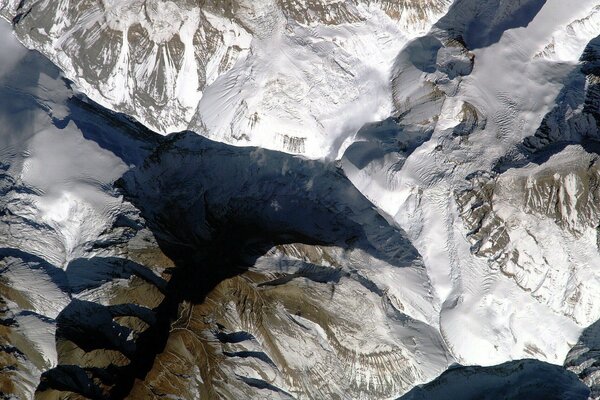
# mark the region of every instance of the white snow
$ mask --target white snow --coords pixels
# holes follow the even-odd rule
[[[339,158],[352,137],[364,123],[384,119],[392,110],[389,76],[395,57],[407,41],[424,31],[403,29],[403,25],[392,20],[380,10],[373,7],[358,7],[365,21],[351,24],[305,26],[288,21],[277,21],[273,30],[266,38],[256,38],[252,41],[250,55],[206,88],[197,110],[196,118],[201,127],[199,132],[212,139],[235,145],[252,145],[304,155],[313,158]],[[436,15],[432,15],[430,20],[422,21],[425,29],[435,21]],[[192,122],[191,129],[199,128]]]
[[[514,256],[501,268],[492,261],[475,255],[455,199],[457,191],[468,188],[464,177],[479,170],[489,171],[500,158],[537,130],[543,117],[553,107],[567,75],[575,70],[581,50],[598,32],[598,0],[580,0],[576,6],[563,0],[548,0],[530,23],[505,31],[496,43],[474,50],[475,68],[443,102],[432,136],[408,156],[401,170],[392,168],[403,156],[389,153],[361,170],[344,159],[341,166],[356,186],[379,208],[403,228],[423,258],[423,266],[399,269],[369,258],[357,250],[339,257],[381,287],[392,305],[401,305],[405,314],[427,327],[411,330],[387,318],[365,293],[363,302],[351,303],[367,290],[347,281],[340,284],[340,310],[355,306],[358,315],[368,315],[373,329],[366,338],[350,328],[337,332],[343,346],[357,353],[390,349],[394,343],[420,342],[413,348],[430,350],[415,360],[437,374],[452,358],[463,364],[492,365],[515,359],[533,358],[561,365],[568,351],[576,343],[583,328],[600,318],[600,265],[594,229],[581,223],[575,204],[582,191],[576,174],[560,174],[569,159],[586,157],[580,147],[568,147],[539,167],[532,164],[502,173],[493,197],[493,211],[501,220],[510,240],[503,251]],[[224,34],[224,42],[207,64],[207,88],[197,88],[198,75],[192,37],[198,23],[194,14],[180,15],[168,1],[164,9],[178,18],[167,19],[155,2],[150,16],[162,30],[152,31],[152,39],[162,43],[179,31],[184,47],[183,70],[168,69],[169,96],[186,110],[180,120],[170,120],[163,131],[189,125],[212,139],[236,145],[252,145],[315,157],[339,159],[363,123],[385,118],[394,112],[390,80],[395,59],[407,42],[435,22],[437,14],[413,31],[404,31],[405,23],[394,22],[377,8],[358,7],[365,21],[332,26],[284,21],[281,14],[255,5],[254,12],[269,23],[254,37],[232,20],[205,13],[208,22]],[[26,240],[32,229],[24,228],[20,239],[31,252],[61,266],[78,255],[82,245],[104,229],[119,201],[98,188],[120,176],[128,167],[110,153],[84,138],[72,123],[62,130],[47,127],[47,115],[34,119],[31,135],[18,143],[0,139],[0,156],[25,152],[20,179],[40,192],[12,203],[14,214],[46,223],[43,239]],[[299,316],[293,320],[305,328],[302,334],[287,336],[279,344],[287,363],[297,367],[331,371],[327,334],[319,325]],[[515,182],[527,181],[524,187],[533,188],[533,177],[544,168],[558,170],[553,176],[559,185],[558,204],[569,230],[550,217],[528,209]],[[98,90],[84,81],[77,81],[83,90],[105,105],[131,104],[128,43],[123,39],[120,56],[107,86]],[[20,271],[20,264],[6,275],[24,293],[44,291],[51,305],[31,294],[34,311],[53,316],[67,299],[54,283],[38,277],[38,271]],[[448,132],[459,123],[460,110],[468,102],[487,118],[487,126],[460,143]],[[418,92],[428,73],[409,72],[403,97]],[[378,379],[367,367],[357,364],[351,378],[371,386]],[[231,46],[243,49],[226,72],[218,69]],[[17,50],[15,58],[0,59],[0,79],[23,55]],[[143,79],[152,71],[159,52],[154,59],[139,67],[137,79]],[[429,103],[409,118],[417,118],[435,108]],[[121,10],[116,15],[129,17],[125,24],[140,16]],[[432,378],[425,374],[417,375],[416,383]],[[52,352],[44,348],[43,352],[50,363]],[[36,285],[25,287],[28,279],[36,279]],[[483,244],[485,250],[497,244],[490,241]],[[56,116],[66,112],[57,106]],[[438,330],[444,342],[437,343]],[[113,1],[107,8],[121,6]],[[116,19],[109,22],[123,28]]]
[[[494,163],[513,146],[534,133],[546,113],[551,109],[562,86],[561,82],[576,65],[558,63],[534,57],[553,34],[597,5],[597,1],[582,1],[576,6],[560,0],[549,0],[527,26],[507,30],[497,43],[475,50],[475,65],[472,73],[464,78],[455,97],[447,98],[432,138],[410,155],[401,170],[387,183],[378,178],[391,165],[389,161],[369,172],[357,170],[352,164],[344,163],[345,170],[359,189],[381,209],[394,216],[423,256],[439,309],[439,325],[447,344],[458,361],[463,364],[493,365],[509,360],[532,357],[560,365],[582,329],[600,317],[596,296],[600,289],[600,282],[595,276],[600,270],[591,236],[566,240],[567,235],[552,221],[544,221],[533,215],[497,204],[496,212],[511,221],[511,244],[519,250],[521,268],[530,268],[531,289],[524,290],[513,278],[490,266],[487,260],[473,255],[454,200],[455,191],[464,187],[464,176],[479,170],[490,170]],[[435,148],[444,140],[449,128],[457,124],[456,113],[466,100],[489,119],[485,130],[469,136],[469,144],[446,155]],[[578,45],[571,51],[580,51],[596,34],[593,29],[578,30]],[[576,196],[576,188],[571,180],[566,178],[564,196]],[[527,229],[545,243],[538,244],[526,238]],[[565,300],[564,293],[575,293],[574,286],[581,295],[578,299]],[[540,271],[542,256],[552,268],[548,272]],[[575,210],[565,209],[565,214],[574,216]],[[573,62],[579,57],[572,54],[568,58]]]

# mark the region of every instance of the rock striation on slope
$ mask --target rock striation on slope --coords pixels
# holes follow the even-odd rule
[[[250,64],[234,64],[206,88],[194,113],[199,132],[225,142],[233,142],[228,135],[248,134],[236,143],[254,143],[315,156],[342,155],[340,162],[312,161],[258,148],[233,148],[186,132],[162,138],[123,116],[104,109],[74,91],[45,60],[48,71],[30,66],[44,59],[30,54],[3,82],[6,135],[2,136],[2,299],[2,360],[8,360],[7,381],[19,395],[58,398],[76,393],[89,397],[159,396],[247,398],[392,398],[432,379],[454,362],[498,367],[451,369],[423,393],[472,376],[484,393],[496,393],[507,375],[516,378],[515,391],[532,389],[523,381],[539,379],[539,370],[556,378],[556,393],[587,394],[563,369],[517,359],[532,358],[570,368],[596,393],[597,350],[593,323],[599,319],[597,100],[597,32],[592,28],[598,4],[583,0],[575,8],[560,0],[457,0],[424,36],[392,49],[394,59],[382,89],[391,109],[381,119],[340,136],[333,149],[319,142],[320,129],[308,123],[302,101],[333,114],[331,122],[339,126],[342,113],[291,90],[287,74],[300,58],[326,71],[330,61],[318,63],[307,54],[328,52],[332,48],[305,38],[326,33],[355,47],[360,25],[371,32],[378,17],[361,21],[356,3],[310,3],[314,13],[301,14],[296,3],[277,3],[281,8],[262,9],[257,2],[224,19],[238,25],[227,32],[252,32]],[[286,111],[269,104],[250,132],[230,123],[232,114],[243,120],[257,103],[248,102],[239,112],[236,101],[257,95],[280,100],[273,92],[291,95]],[[32,11],[15,14],[17,3],[0,3],[16,17],[15,28],[23,41],[49,3],[43,2],[28,3]],[[304,131],[287,137],[263,136],[268,143],[254,141],[265,128],[290,119],[289,110],[298,110]],[[331,80],[314,86],[334,105],[347,95],[345,80],[330,72]],[[397,18],[390,5],[378,2],[372,15]],[[257,76],[276,78],[271,86],[243,86]],[[376,79],[350,71],[365,87],[381,81]],[[282,52],[262,53],[275,36]],[[566,35],[570,38],[552,49],[547,42]],[[164,45],[164,53],[176,53],[177,46]],[[162,21],[161,32],[170,32],[169,21]],[[340,71],[357,64],[349,57]],[[48,30],[65,28],[54,20]]]
[[[2,181],[0,266],[2,384],[10,397],[50,399],[70,397],[113,398],[155,396],[253,398],[275,397],[294,398],[342,397],[351,392],[354,398],[389,397],[405,392],[416,382],[431,380],[454,361],[437,329],[429,299],[429,285],[420,256],[400,229],[356,190],[335,163],[308,160],[257,148],[237,148],[211,141],[188,131],[163,138],[123,115],[113,113],[74,92],[55,66],[38,53],[22,51],[22,56],[1,76],[2,118]]]
[[[182,0],[163,2],[152,0],[103,1],[33,1],[2,0],[0,4],[0,14],[11,20],[20,39],[29,47],[40,51],[61,67],[72,80],[96,102],[132,116],[160,132],[167,133],[188,128],[215,140],[238,145],[255,145],[313,157],[336,156],[344,140],[354,134],[362,124],[388,113],[391,98],[387,87],[387,74],[395,56],[407,39],[427,30],[448,7],[450,0],[370,0],[298,2],[294,0],[228,1],[190,1]],[[337,118],[341,113],[349,116],[342,127]]]

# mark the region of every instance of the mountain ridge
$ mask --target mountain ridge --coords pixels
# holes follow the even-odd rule
[[[372,23],[388,18],[405,23],[388,2],[362,7],[353,2],[309,3],[313,13],[303,13],[301,3],[279,2],[276,14],[262,2],[245,9],[207,4],[206,26],[225,24],[222,32],[252,31],[253,65],[243,80],[239,63],[222,69],[202,95],[208,109],[196,108],[196,129],[162,136],[136,121],[136,113],[117,113],[85,97],[97,89],[71,81],[43,55],[17,47],[7,25],[1,45],[15,50],[0,64],[0,120],[5,128],[0,136],[1,228],[0,261],[0,359],[7,365],[3,379],[15,396],[45,398],[80,396],[95,398],[139,398],[155,396],[246,398],[423,398],[440,392],[457,397],[456,386],[469,384],[472,391],[489,396],[599,397],[596,385],[599,268],[597,131],[598,33],[594,26],[598,6],[591,0],[572,8],[559,0],[439,2],[439,14],[417,11],[416,31],[395,35],[398,26],[378,38],[397,38],[387,61],[360,50],[374,43]],[[357,90],[357,112],[329,111],[332,125],[345,128],[331,136],[277,112],[278,95],[287,94],[287,111],[302,111],[305,98],[286,89],[302,76],[274,73],[310,70],[325,81],[315,87],[333,104],[347,86],[335,80],[367,64],[387,65],[389,74],[356,75],[363,86],[383,84],[374,91]],[[278,138],[258,123],[249,132],[231,124],[230,129],[240,140],[224,135],[220,122],[247,118],[233,102],[220,102],[233,92],[245,101],[255,94],[273,102],[263,113],[287,123],[288,138]],[[52,21],[37,33],[26,32],[27,25],[36,26],[50,2],[4,2],[0,10],[12,17],[19,39],[55,59],[57,54],[36,41],[35,34],[59,32],[66,27]],[[181,44],[168,42],[185,29],[159,14],[174,11],[175,1],[161,9],[153,2],[131,2],[130,6],[150,7],[147,24],[156,24],[156,32],[130,29],[142,47],[160,42],[161,52],[183,55]],[[244,85],[256,77],[258,67],[273,91],[254,93]],[[365,41],[353,56],[341,52],[330,59],[321,55],[356,45],[357,38]],[[368,113],[372,99],[386,104],[376,113]],[[157,78],[151,86],[168,92],[173,88]],[[313,143],[303,148],[297,125]],[[339,76],[319,67],[336,64]],[[119,80],[105,71],[102,79],[113,84]],[[538,386],[552,376],[550,392]]]

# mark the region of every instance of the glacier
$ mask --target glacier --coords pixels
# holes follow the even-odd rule
[[[145,398],[155,396],[186,398],[459,398],[463,396],[558,398],[597,398],[597,322],[600,318],[598,125],[600,121],[598,1],[583,0],[574,5],[560,0],[276,2],[215,2],[200,9],[183,1],[84,2],[0,0],[0,13],[13,22],[0,28],[4,56],[0,62],[0,177],[2,184],[0,270],[0,359],[7,367],[0,380],[15,398],[59,398],[75,393],[88,398]],[[466,384],[473,392],[458,393]]]

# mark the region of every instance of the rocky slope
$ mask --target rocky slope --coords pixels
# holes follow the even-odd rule
[[[0,92],[3,104],[2,166],[1,267],[3,391],[17,398],[107,398],[168,396],[197,397],[297,398],[394,396],[435,377],[453,361],[437,329],[429,293],[431,289],[420,256],[400,229],[357,191],[334,163],[307,160],[257,148],[236,148],[210,141],[190,132],[162,138],[124,116],[109,111],[72,91],[71,84],[40,54],[19,49],[20,54],[3,74]]]
[[[406,41],[420,32],[425,32],[448,7],[450,0],[369,0],[300,2],[293,0],[239,1],[100,1],[30,1],[2,0],[0,4],[0,14],[14,22],[17,35],[28,47],[38,49],[49,57],[94,100],[115,110],[126,113],[163,133],[189,128],[213,139],[239,145],[255,145],[315,157],[336,156],[345,139],[354,134],[362,124],[389,112],[391,99],[386,83],[387,73],[395,56]],[[341,127],[337,118],[341,113],[348,116]]]
[[[585,398],[589,395],[574,374],[598,397],[596,325],[600,315],[598,112],[598,2],[583,0],[575,7],[561,0],[458,0],[454,2],[310,2],[206,3],[200,11],[177,13],[189,5],[179,2],[78,3],[76,8],[65,2],[0,2],[20,40],[59,63],[76,82],[66,81],[47,59],[9,43],[16,57],[0,61],[3,134],[0,158],[2,173],[1,326],[3,382],[17,396],[47,398],[83,397],[280,398],[420,398],[455,394],[455,387],[470,384],[474,396]],[[86,98],[80,89],[106,105],[156,125],[149,118],[194,129],[164,137]],[[116,99],[106,87],[127,87]],[[234,147],[224,143],[255,144],[260,147]],[[68,7],[69,13],[55,12],[54,6]]]

